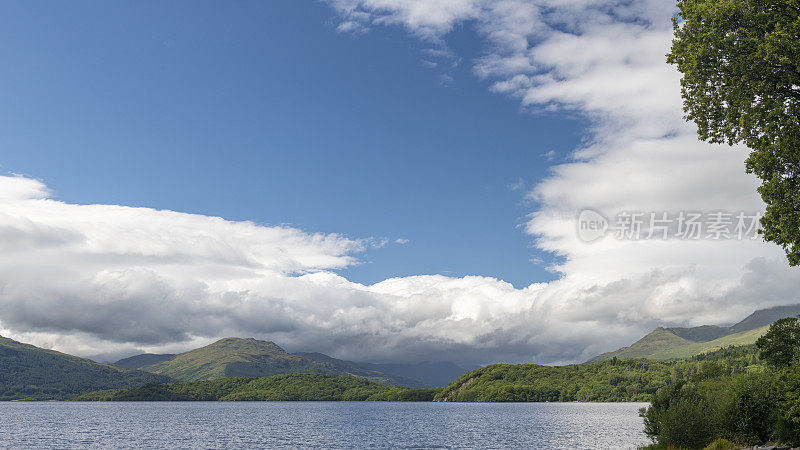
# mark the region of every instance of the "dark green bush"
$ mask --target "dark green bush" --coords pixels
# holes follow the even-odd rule
[[[721,376],[693,381],[680,380],[659,390],[654,397],[650,407],[641,411],[645,424],[645,433],[661,446],[680,448],[704,448],[715,438],[723,438],[741,445],[756,445],[777,440],[794,441],[786,437],[800,428],[800,415],[794,416],[796,410],[800,413],[800,375],[795,375],[797,379],[797,401],[793,403],[787,401],[787,383],[777,373],[770,370],[759,370],[734,376]],[[791,409],[788,405],[795,405],[796,409]]]
[[[776,438],[776,428],[779,418],[779,406],[783,393],[777,378],[771,371],[760,371],[754,373],[743,375],[734,379],[731,383],[728,392],[728,399],[720,415],[720,434],[731,440],[744,445],[753,445],[767,442]]]
[[[653,440],[664,446],[671,446],[679,448],[702,448],[711,443],[714,437],[714,423],[709,418],[713,417],[712,410],[707,400],[693,383],[677,382],[664,387],[658,391],[654,397],[650,407],[641,411],[645,426],[645,433]]]
[[[782,371],[780,378],[783,384],[783,398],[781,403],[779,412],[778,433],[782,441],[789,442],[796,446],[800,445],[800,360],[796,357],[790,367]]]

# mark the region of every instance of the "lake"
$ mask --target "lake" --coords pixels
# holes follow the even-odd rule
[[[632,448],[647,443],[637,409],[647,405],[640,403],[394,403],[372,402],[143,402],[129,403],[36,402],[0,402],[0,448],[39,447],[77,448],[251,448],[255,447],[374,448]]]

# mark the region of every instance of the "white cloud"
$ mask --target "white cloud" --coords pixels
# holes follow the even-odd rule
[[[563,362],[581,360],[630,342],[661,323],[697,325],[737,320],[760,306],[794,303],[799,276],[787,267],[781,251],[772,245],[747,241],[620,241],[608,238],[589,244],[578,240],[574,222],[579,210],[590,207],[610,216],[622,210],[759,210],[754,180],[743,172],[744,149],[719,148],[698,142],[691,127],[681,120],[678,74],[664,62],[673,5],[655,0],[611,4],[594,0],[331,0],[347,30],[398,24],[428,42],[442,42],[456,25],[470,21],[485,41],[485,55],[473,63],[474,74],[488,82],[493,91],[518,98],[526,108],[571,108],[593,119],[592,139],[528,193],[540,205],[525,226],[540,248],[560,255],[556,268],[563,276],[556,281],[517,289],[501,280],[484,277],[417,276],[391,279],[369,286],[351,282],[333,271],[357,263],[357,253],[383,240],[360,240],[176,212],[108,205],[75,205],[53,200],[43,183],[23,177],[0,177],[0,334],[82,355],[182,350],[226,335],[270,338],[294,350],[314,350],[352,359],[397,360],[448,359],[468,364],[501,361]],[[454,58],[444,46],[440,52]]]
[[[388,24],[404,26],[410,31],[424,38],[434,39],[451,30],[453,25],[459,21],[472,17],[479,12],[477,0],[439,0],[435,1],[423,0],[331,0],[332,4],[342,16],[346,18],[343,23],[355,22],[363,25],[372,24]]]
[[[518,98],[527,109],[568,109],[578,111],[593,121],[590,143],[574,151],[572,161],[552,167],[553,173],[528,194],[540,207],[531,214],[526,230],[537,237],[536,246],[561,256],[556,268],[564,277],[538,292],[535,303],[565,314],[559,317],[566,323],[586,319],[608,326],[602,333],[608,340],[593,348],[607,349],[645,333],[653,324],[668,323],[701,324],[735,320],[761,306],[799,301],[793,291],[800,281],[797,271],[788,269],[779,247],[755,241],[632,242],[609,239],[589,245],[577,239],[574,221],[579,211],[589,206],[611,217],[623,210],[658,211],[703,210],[755,211],[764,208],[755,191],[756,179],[744,173],[743,161],[748,149],[713,146],[697,141],[694,127],[682,121],[678,72],[664,62],[670,43],[674,3],[650,0],[619,3],[593,0],[489,0],[473,4],[469,16],[451,16],[451,25],[437,27],[444,34],[460,22],[472,21],[485,43],[485,54],[473,63],[474,74],[489,82],[492,91]],[[415,23],[403,20],[414,1],[395,1],[393,21],[417,32]],[[571,331],[558,331],[555,340],[564,344],[574,338]],[[757,282],[758,274],[770,273],[771,283]],[[370,1],[353,1],[364,11],[370,11]],[[576,346],[588,351],[594,345],[578,340]],[[547,339],[539,337],[531,348],[544,346]],[[446,42],[446,34],[437,37]],[[600,335],[590,337],[596,343]]]
[[[393,279],[370,286],[353,283],[331,271],[357,263],[354,255],[368,246],[382,244],[385,240],[354,240],[336,235],[307,233],[297,229],[227,221],[220,218],[111,205],[78,205],[53,200],[42,183],[23,177],[0,177],[0,250],[0,333],[23,341],[85,355],[119,355],[133,350],[174,351],[224,336],[255,336],[271,338],[293,349],[320,350],[354,358],[415,358],[434,355],[444,357],[453,349],[474,349],[471,359],[484,361],[494,346],[510,338],[496,328],[499,322],[510,324],[528,310],[534,298],[508,284],[491,278],[427,276]]]

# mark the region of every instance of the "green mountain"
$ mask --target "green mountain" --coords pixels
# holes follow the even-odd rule
[[[340,360],[318,353],[291,354],[272,342],[253,339],[226,338],[204,347],[179,354],[168,360],[142,367],[142,370],[168,376],[179,381],[194,381],[234,377],[265,377],[290,373],[315,373],[339,376],[355,376],[379,383],[404,385],[410,387],[425,387],[424,383],[410,378],[391,375],[361,367],[356,363]]]
[[[759,310],[756,311],[740,322],[730,327],[731,332],[734,333],[751,330],[767,326],[782,318],[800,315],[800,305],[788,305]]]
[[[423,389],[411,389],[401,386],[381,384],[357,377],[302,373],[259,378],[244,377],[176,383],[152,383],[138,388],[108,390],[88,393],[74,399],[81,401],[430,401],[441,388]]]
[[[596,356],[588,361],[589,363],[602,361],[616,357],[620,359],[633,358],[643,358],[657,360],[676,358],[684,358],[733,345],[744,345],[753,344],[759,337],[765,333],[769,325],[778,319],[800,314],[800,305],[791,305],[758,310],[739,322],[729,327],[709,325],[687,328],[658,328],[630,346]]]
[[[142,385],[146,383],[170,381],[168,377],[160,375],[108,365],[50,350],[43,349],[6,338],[0,337],[0,400],[31,399],[68,399],[77,394],[100,389],[124,388]]]
[[[769,325],[751,330],[730,334],[714,340],[706,342],[695,342],[687,345],[670,348],[666,348],[653,352],[647,359],[661,360],[677,358],[687,358],[707,352],[725,348],[732,346],[742,346],[754,344],[756,340],[768,330]]]
[[[650,358],[654,353],[667,349],[671,349],[683,347],[692,344],[692,342],[679,336],[671,330],[662,327],[658,327],[653,331],[628,347],[624,347],[615,351],[604,353],[593,358],[588,361],[590,363],[598,362],[616,357],[617,359]]]

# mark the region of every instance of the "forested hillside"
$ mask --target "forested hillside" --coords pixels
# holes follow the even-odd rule
[[[529,364],[512,365],[500,364],[487,366],[468,372],[444,388],[436,397],[435,401],[478,402],[529,402],[584,401],[593,402],[616,401],[648,401],[657,390],[677,378],[714,374],[738,374],[761,365],[753,345],[745,347],[727,348],[678,361],[655,361],[643,359],[620,360],[615,358],[597,363],[562,366],[545,366]]]
[[[440,389],[411,389],[399,386],[375,383],[362,378],[319,374],[288,374],[269,377],[259,378],[241,377],[179,383],[155,383],[132,389],[92,392],[76,398],[81,401],[430,401]]]
[[[136,370],[131,370],[115,366],[96,363],[90,360],[36,347],[9,339],[0,337],[0,400],[29,399],[68,399],[77,394],[98,389],[121,388],[137,386],[152,382],[169,381],[169,377]]]

